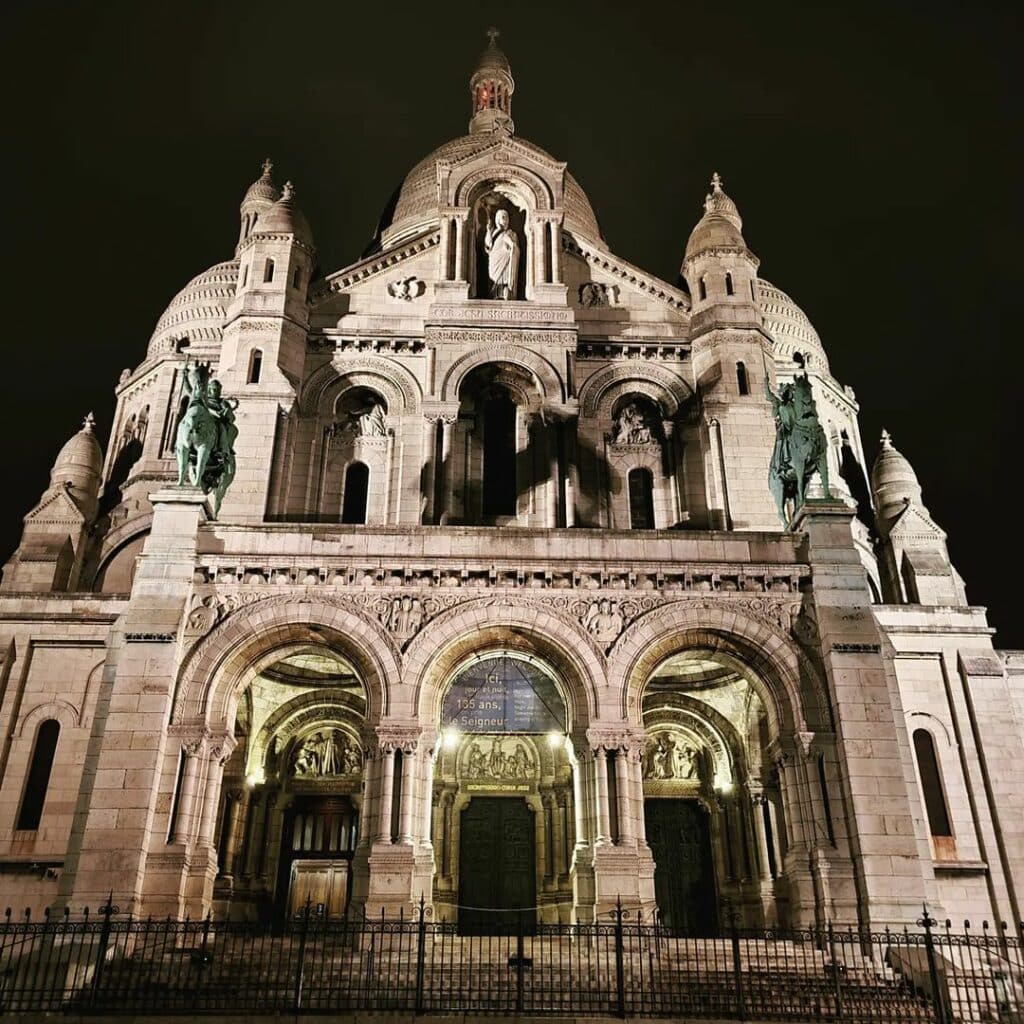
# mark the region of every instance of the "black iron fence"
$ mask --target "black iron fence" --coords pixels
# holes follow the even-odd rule
[[[121,916],[110,902],[98,914],[13,920],[9,910],[0,930],[0,1012],[53,1011],[92,1013],[273,1013],[361,1011],[694,1017],[776,1020],[839,1020],[951,1024],[955,1022],[1024,1021],[1024,967],[1020,929],[942,925],[924,914],[917,930],[859,932],[851,929],[751,930],[731,925],[718,937],[690,937],[638,919],[622,907],[591,925],[538,925],[500,934],[461,935],[454,924],[432,921],[429,908],[399,919],[328,919],[310,908],[278,930],[242,921],[141,920]]]

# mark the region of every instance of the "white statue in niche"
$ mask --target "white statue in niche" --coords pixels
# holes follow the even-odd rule
[[[357,414],[356,426],[357,430],[357,436],[364,437],[384,437],[387,433],[384,415],[384,405],[379,402],[373,402],[369,407]]]
[[[495,299],[510,300],[516,297],[519,255],[519,242],[511,225],[508,210],[498,209],[484,237],[484,248],[488,255],[488,276],[490,283],[490,297]]]

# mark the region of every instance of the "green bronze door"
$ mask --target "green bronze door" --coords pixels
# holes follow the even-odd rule
[[[459,931],[464,934],[488,934],[515,931],[521,925],[525,933],[533,933],[536,917],[536,854],[534,816],[524,800],[515,798],[475,797],[462,813],[459,852]]]
[[[717,929],[716,895],[708,815],[697,801],[677,799],[648,799],[644,805],[648,841],[655,861],[655,894],[662,925],[682,933],[696,935],[714,934]]]

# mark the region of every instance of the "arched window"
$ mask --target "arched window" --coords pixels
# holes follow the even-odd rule
[[[733,278],[731,272],[727,271],[725,275],[726,295],[732,296],[735,294]]]
[[[353,462],[348,467],[345,475],[342,514],[342,522],[348,524],[365,524],[367,516],[369,469],[367,465],[361,462]]]
[[[275,268],[274,259],[268,258],[265,262],[263,280],[265,284],[273,281]]]
[[[646,468],[633,468],[628,475],[628,487],[630,518],[630,528],[635,529],[655,529],[653,498],[653,477],[651,471]]]
[[[738,389],[741,396],[749,395],[750,393],[748,376],[745,365],[742,361],[738,361],[736,365],[736,369]]]
[[[940,771],[933,738],[926,729],[920,728],[913,731],[913,742],[929,825],[931,835],[937,837],[949,837],[953,835],[950,819],[942,785]]]
[[[249,366],[247,376],[247,383],[252,384],[260,383],[263,355],[261,349],[255,348],[250,352]]]
[[[302,267],[296,266],[293,272],[292,285],[294,289],[299,290],[301,289],[302,279]]]
[[[494,394],[487,398],[483,413],[483,513],[484,517],[511,516],[516,514],[517,481],[516,474],[516,405],[508,395]]]
[[[701,300],[705,300],[707,296],[706,279],[703,275],[699,280],[699,295]]]
[[[36,830],[40,824],[60,730],[60,723],[52,718],[43,722],[38,728],[31,760],[16,826],[18,830]]]

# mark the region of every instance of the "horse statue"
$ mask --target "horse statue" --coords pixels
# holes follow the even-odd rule
[[[239,403],[237,399],[222,396],[220,382],[212,378],[209,363],[190,363],[186,361],[183,373],[178,426],[176,431],[175,450],[178,467],[178,484],[200,487],[207,494],[213,493],[214,515],[218,514],[226,490],[234,478],[236,467],[234,445],[238,432],[234,415]]]
[[[827,440],[818,416],[808,376],[804,373],[797,375],[792,383],[784,384],[777,395],[771,390],[766,373],[765,384],[766,395],[773,405],[776,425],[776,439],[769,471],[769,486],[775,500],[780,518],[787,528],[791,521],[787,513],[787,501],[792,501],[794,512],[805,503],[810,480],[816,471],[820,476],[826,498],[831,498],[827,459]]]

